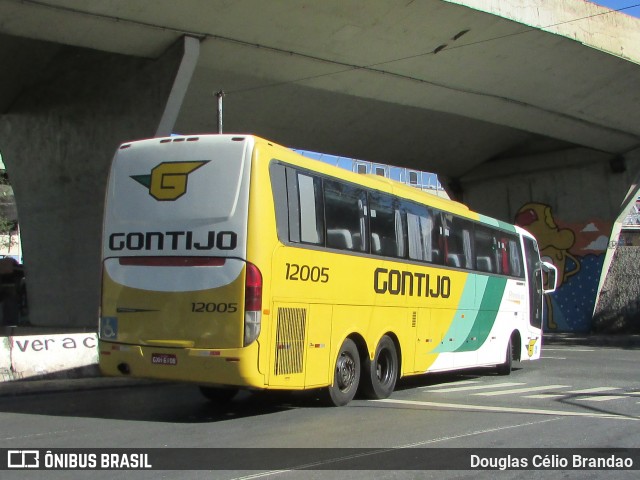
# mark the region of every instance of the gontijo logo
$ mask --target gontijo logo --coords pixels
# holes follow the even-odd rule
[[[149,194],[158,201],[173,201],[179,198],[185,194],[187,190],[188,175],[208,162],[209,161],[190,161],[186,162],[163,162],[152,169],[150,175],[135,175],[130,177],[149,189]]]

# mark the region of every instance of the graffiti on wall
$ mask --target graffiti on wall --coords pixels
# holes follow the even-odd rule
[[[537,239],[542,259],[552,263],[558,268],[558,288],[555,293],[546,297],[545,331],[561,332],[585,332],[590,331],[598,284],[605,254],[609,241],[610,223],[597,219],[593,219],[583,223],[567,223],[555,218],[551,206],[541,203],[527,203],[520,208],[516,215],[515,223],[532,233]]]

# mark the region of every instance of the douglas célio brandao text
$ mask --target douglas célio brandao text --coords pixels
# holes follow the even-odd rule
[[[470,469],[494,470],[541,469],[592,469],[596,470],[617,469],[634,469],[634,460],[628,456],[615,454],[589,455],[568,452],[567,454],[535,454],[520,456],[508,454],[502,455],[486,455],[470,454]]]

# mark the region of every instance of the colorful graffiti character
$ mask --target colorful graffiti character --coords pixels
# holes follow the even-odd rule
[[[524,228],[534,235],[538,242],[542,259],[553,263],[558,271],[558,287],[562,286],[568,278],[580,272],[580,261],[569,252],[575,242],[575,235],[572,230],[558,227],[553,217],[552,209],[549,205],[538,203],[527,203],[521,207],[516,215],[516,224]],[[553,310],[550,297],[545,295],[548,317],[548,325],[550,329],[558,329],[553,317]],[[572,261],[574,267],[567,271],[568,260]]]

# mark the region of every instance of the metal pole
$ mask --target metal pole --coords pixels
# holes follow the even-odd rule
[[[215,94],[217,98],[217,112],[218,134],[222,134],[223,132],[223,103],[224,91],[221,90]]]

